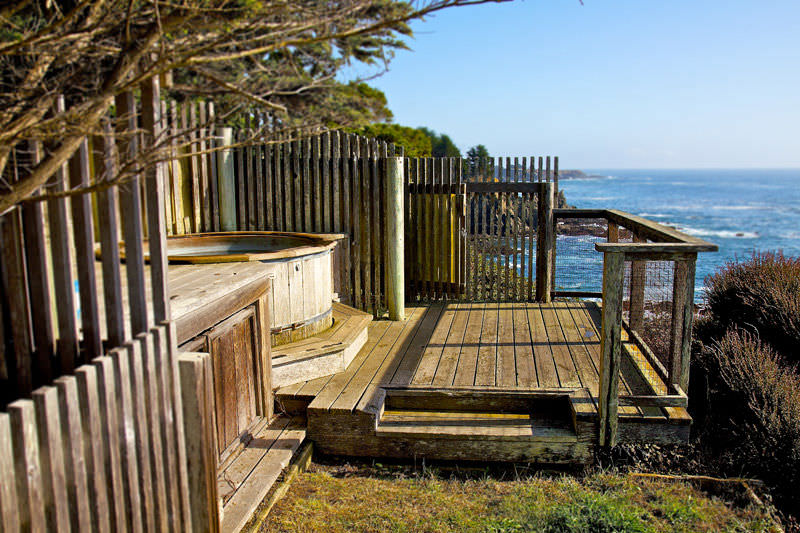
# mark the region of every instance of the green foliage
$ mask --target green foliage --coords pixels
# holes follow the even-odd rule
[[[309,472],[299,476],[284,499],[277,504],[270,516],[267,531],[365,531],[512,532],[524,531],[569,532],[762,531],[774,529],[774,525],[767,511],[731,507],[708,497],[691,486],[655,480],[644,480],[622,475],[594,475],[580,479],[564,476],[551,479],[535,477],[502,481],[486,476],[465,479],[440,477],[432,469],[421,472],[356,472],[351,465],[343,465],[340,472]]]
[[[700,428],[701,441],[716,457],[722,468],[732,475],[744,474],[762,479],[773,488],[776,501],[783,509],[797,516],[800,512],[800,492],[796,491],[800,483],[800,378],[795,367],[787,366],[781,357],[766,343],[749,333],[731,329],[720,339],[705,348],[699,361],[709,387],[703,400],[709,413]]]
[[[480,159],[484,159],[490,157],[489,151],[483,144],[479,144],[468,149],[466,156],[469,160]]]
[[[705,280],[706,290],[706,302],[711,320],[703,322],[699,332],[701,337],[718,337],[732,327],[752,331],[790,361],[796,363],[800,362],[800,258],[785,257],[782,253],[765,252],[753,255],[748,261],[729,263]]]
[[[410,157],[427,157],[431,155],[431,143],[429,138],[418,129],[394,124],[377,123],[351,130],[361,135],[393,143],[398,146],[403,147],[405,156]]]
[[[434,157],[461,157],[460,151],[449,136],[445,134],[440,134],[426,127],[417,128],[430,139],[432,149],[430,154]]]

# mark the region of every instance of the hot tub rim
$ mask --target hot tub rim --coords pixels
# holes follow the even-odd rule
[[[265,262],[286,260],[313,255],[332,250],[339,241],[346,238],[347,234],[268,231],[230,231],[226,232],[206,232],[167,236],[167,259],[170,264],[203,264],[258,261]],[[271,252],[241,252],[229,254],[218,254],[187,256],[177,256],[169,254],[169,242],[173,242],[200,237],[227,237],[256,237],[260,236],[301,238],[310,239],[311,243]],[[144,261],[149,263],[150,257],[146,241],[144,247]],[[121,242],[120,251],[120,260],[125,261],[124,247]],[[99,245],[96,250],[96,255],[100,259],[101,251]]]

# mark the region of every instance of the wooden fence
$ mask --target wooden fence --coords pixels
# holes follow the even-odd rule
[[[394,145],[356,135],[333,131],[303,139],[286,142],[269,142],[255,137],[252,130],[233,131],[217,127],[216,153],[208,155],[206,166],[214,172],[209,180],[203,178],[204,160],[194,163],[195,156],[184,157],[184,162],[170,167],[170,187],[167,193],[169,232],[175,234],[203,231],[234,230],[328,233],[342,234],[344,238],[338,255],[340,272],[339,295],[344,303],[379,314],[386,309],[385,238],[385,176],[384,159],[397,151]],[[229,197],[219,184],[222,176],[229,174],[233,185],[233,195]],[[234,216],[225,221],[226,206],[231,206]],[[234,147],[225,150],[226,143]]]
[[[408,300],[463,299],[471,301],[522,301],[549,297],[549,289],[536,291],[536,279],[542,279],[543,286],[550,287],[553,242],[552,221],[552,192],[542,195],[544,182],[555,184],[547,191],[554,191],[558,177],[558,158],[554,158],[551,172],[551,157],[537,159],[524,157],[465,160],[458,158],[423,158],[406,160],[407,201],[406,206],[406,293]]]
[[[164,134],[158,80],[151,80],[140,86],[138,110],[133,92],[118,96],[115,103],[116,113],[128,122],[116,121],[121,134],[116,140],[109,124],[103,136],[84,140],[74,157],[53,175],[40,194],[89,185],[92,174],[106,177],[112,185],[94,192],[25,202],[0,217],[0,371],[5,410],[0,416],[0,524],[3,530],[191,530],[186,451],[175,332],[170,316],[167,286],[164,189],[165,169],[162,163],[120,185],[113,184],[117,169],[116,154],[136,154],[140,148],[130,131],[143,131],[141,150],[151,146]],[[34,142],[14,148],[14,157],[35,163],[44,148]],[[145,224],[149,230],[150,266],[145,268],[142,251]],[[125,269],[120,261],[120,241],[125,245]],[[95,247],[99,241],[100,262],[96,262]]]

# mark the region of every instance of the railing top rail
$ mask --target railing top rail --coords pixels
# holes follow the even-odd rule
[[[718,251],[718,245],[686,234],[673,228],[624,211],[609,209],[555,209],[554,218],[603,218],[620,226],[628,229],[640,236],[656,241],[655,243],[596,243],[597,251],[606,252],[647,253],[684,253],[713,252]]]

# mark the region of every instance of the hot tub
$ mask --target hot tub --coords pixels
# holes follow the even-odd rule
[[[257,261],[264,265],[265,274],[273,274],[273,282],[271,316],[272,341],[273,345],[291,342],[310,336],[331,326],[332,322],[331,312],[333,295],[332,261],[334,248],[343,235],[326,234],[266,232],[230,232],[195,234],[167,237],[168,260],[172,263],[219,263]]]

